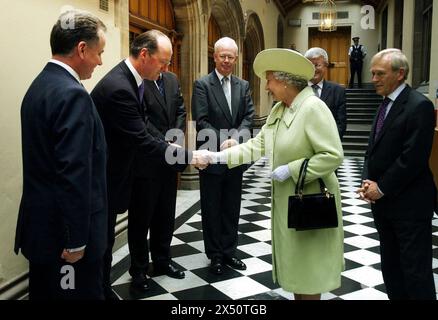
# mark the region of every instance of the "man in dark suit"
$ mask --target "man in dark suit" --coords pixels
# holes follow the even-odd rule
[[[129,57],[117,65],[105,75],[92,91],[91,95],[99,113],[105,130],[105,134],[108,145],[108,162],[107,173],[109,216],[108,246],[104,259],[104,287],[106,299],[115,299],[110,283],[110,276],[112,256],[112,249],[115,239],[115,229],[117,214],[123,213],[128,209],[133,187],[133,177],[134,161],[137,155],[144,155],[155,157],[163,162],[172,163],[177,170],[184,170],[186,162],[202,166],[208,164],[208,159],[202,157],[202,153],[195,151],[193,153],[154,137],[147,131],[144,98],[144,79],[157,80],[161,72],[167,71],[172,55],[172,45],[168,37],[160,31],[151,30],[136,37],[131,44]],[[146,269],[141,272],[131,275],[133,288],[144,291],[149,289],[148,279],[146,275]]]
[[[358,82],[358,87],[362,89],[362,76],[363,60],[367,54],[366,48],[362,45],[358,43],[360,38],[356,36],[352,38],[354,44],[350,47],[348,52],[350,63],[350,73],[351,73],[350,77],[349,88],[354,88],[354,80],[355,74],[357,74]]]
[[[324,101],[331,111],[336,122],[341,141],[346,130],[346,114],[345,91],[343,87],[336,83],[325,80],[325,76],[328,67],[329,61],[327,52],[323,49],[318,47],[312,47],[305,53],[305,57],[309,59],[315,66],[315,75],[309,82],[309,86],[311,86],[317,96]]]
[[[24,97],[21,108],[23,172],[23,191],[16,230],[15,253],[20,250],[29,261],[29,299],[103,299],[102,276],[102,258],[106,248],[107,226],[106,170],[106,144],[102,125],[92,100],[80,81],[91,77],[95,67],[102,64],[101,56],[105,45],[105,25],[97,18],[83,11],[68,11],[61,15],[51,31],[52,58],[33,82]]]
[[[249,83],[232,75],[232,72],[238,58],[238,47],[233,39],[226,37],[218,40],[215,44],[214,59],[216,67],[213,72],[195,81],[192,100],[192,110],[193,118],[196,122],[197,133],[197,147],[202,149],[207,148],[213,151],[222,150],[237,144],[244,138],[250,138],[254,109],[250,94]],[[239,167],[230,170],[223,164],[215,164],[200,172],[200,191],[203,232],[205,251],[207,256],[211,261],[210,271],[215,274],[222,274],[224,263],[236,269],[245,270],[247,266],[235,256],[238,239],[238,223],[240,211],[243,169]],[[203,144],[207,137],[208,142]]]
[[[147,239],[148,230],[150,233],[150,249],[153,265],[154,275],[166,274],[171,277],[179,279],[184,278],[185,274],[171,263],[170,244],[173,237],[177,186],[177,172],[161,159],[155,159],[139,153],[134,162],[134,178],[128,218],[128,241],[131,260],[130,274],[137,274],[149,269],[149,247]],[[174,73],[164,71],[156,81],[145,80],[145,104],[148,132],[155,137],[170,143],[184,141],[184,133],[186,125],[186,113],[178,79]]]
[[[362,186],[358,191],[362,200],[370,201],[376,227],[380,238],[381,268],[389,299],[436,299],[432,266],[432,233],[431,224],[436,198],[436,192],[432,174],[429,167],[429,162],[435,125],[433,104],[427,98],[404,83],[408,75],[409,67],[406,57],[399,49],[388,49],[375,54],[371,63],[372,80],[378,93],[385,98],[380,106],[372,128],[364,165]]]

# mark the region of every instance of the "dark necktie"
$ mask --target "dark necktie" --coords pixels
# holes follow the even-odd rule
[[[161,75],[157,81],[156,79],[156,81],[160,94],[164,97],[165,95],[164,82],[162,77]]]
[[[319,86],[317,84],[313,84],[312,87],[313,90],[316,96],[319,97]]]
[[[138,88],[139,99],[141,104],[142,104],[144,96],[144,80]]]
[[[392,101],[390,98],[386,97],[382,102],[379,108],[378,116],[375,131],[375,135],[374,139],[376,140],[378,138],[384,123],[386,113],[388,105]]]
[[[225,97],[226,97],[227,103],[229,107],[230,113],[232,113],[231,104],[231,95],[228,86],[229,78],[227,77],[223,77],[222,80],[222,85]]]

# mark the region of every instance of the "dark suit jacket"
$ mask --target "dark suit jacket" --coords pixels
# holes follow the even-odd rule
[[[172,153],[175,148],[171,147],[164,141],[154,137],[148,132],[146,127],[144,105],[140,103],[137,84],[133,75],[123,60],[101,79],[91,93],[93,99],[103,123],[108,147],[108,166],[107,170],[108,190],[108,197],[110,214],[119,214],[124,212],[128,209],[131,192],[133,175],[133,165],[135,157],[140,154],[156,157],[165,162],[165,151]],[[191,153],[186,153],[184,149],[174,151],[182,154],[180,158],[191,161]]]
[[[106,168],[106,146],[103,128],[92,100],[81,84],[63,68],[53,63],[48,63],[31,85],[24,98],[21,109],[23,170],[23,191],[17,225],[15,244],[15,253],[21,248],[23,255],[32,262],[42,264],[58,261],[64,248],[78,248],[86,244],[84,259],[92,260],[102,257],[106,247],[107,227]]]
[[[327,105],[331,111],[335,119],[340,137],[342,139],[345,133],[347,124],[346,121],[346,111],[345,90],[343,87],[336,83],[324,80],[323,84],[323,88],[321,94],[320,99],[324,101]]]
[[[182,145],[184,142],[184,134],[186,126],[186,112],[179,82],[175,74],[166,71],[163,75],[163,80],[165,92],[165,98],[161,95],[154,81],[145,80],[145,106],[146,124],[148,132],[155,137],[165,141],[178,143]],[[170,166],[160,159],[153,158],[140,154],[136,157],[135,171],[135,175],[141,177],[159,177],[162,170],[172,170]],[[172,133],[171,129],[178,129],[178,132]]]
[[[249,83],[234,76],[231,77],[231,94],[232,116],[231,114],[220,82],[214,70],[213,72],[195,81],[194,86],[192,100],[192,114],[193,118],[196,122],[197,136],[197,148],[205,148],[205,143],[218,151],[222,142],[230,138],[233,138],[241,143],[243,139],[239,135],[243,136],[242,130],[251,130],[254,113],[254,106],[250,94]],[[227,169],[226,165],[223,164],[219,165],[211,165],[202,171],[208,173],[219,174],[224,173]],[[204,129],[211,129],[209,136],[213,135],[214,140],[210,141],[204,137],[200,131]],[[229,134],[225,134],[219,130],[222,129],[231,130]],[[251,138],[247,134],[246,138]]]
[[[376,118],[370,136],[369,145],[365,158],[363,177],[377,182],[384,196],[372,206],[373,213],[394,219],[428,219],[432,217],[435,204],[435,187],[432,174],[429,167],[429,162],[435,125],[434,108],[430,100],[408,86],[402,92],[394,102],[386,118],[381,132],[378,138],[374,141]]]

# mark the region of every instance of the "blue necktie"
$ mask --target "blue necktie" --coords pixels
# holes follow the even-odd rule
[[[317,84],[313,84],[312,87],[313,90],[316,96],[319,97],[319,86]]]
[[[381,104],[379,108],[379,111],[376,126],[374,139],[376,140],[378,138],[384,123],[386,112],[387,108],[389,104],[392,100],[390,98],[386,97]]]
[[[162,76],[160,76],[158,80],[156,80],[157,85],[160,93],[163,97],[165,96],[164,83]]]
[[[138,88],[139,99],[141,104],[142,104],[144,96],[144,80]]]

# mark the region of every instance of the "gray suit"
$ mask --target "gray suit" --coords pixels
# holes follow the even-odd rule
[[[200,186],[202,219],[206,254],[210,259],[217,258],[230,258],[234,256],[237,243],[237,231],[240,208],[243,168],[239,167],[230,170],[224,165],[211,165],[206,169],[200,172]],[[198,140],[200,137],[199,132],[204,129],[209,129],[215,136],[212,147],[219,151],[221,143],[229,138],[233,138],[241,143],[243,139],[238,137],[242,130],[251,130],[254,111],[253,103],[250,96],[249,83],[243,80],[231,75],[231,113],[220,82],[215,71],[211,73],[195,81],[192,100],[192,112],[198,133]],[[228,135],[219,131],[222,129],[230,130]],[[202,147],[203,141],[197,141],[197,147]]]

